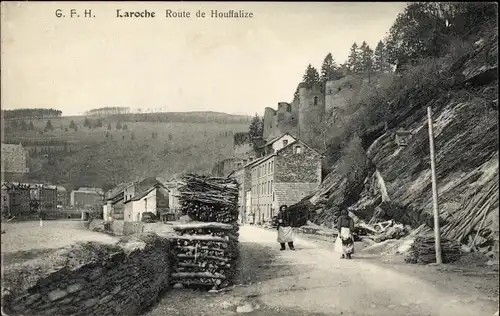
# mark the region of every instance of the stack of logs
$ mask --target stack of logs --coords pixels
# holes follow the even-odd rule
[[[185,286],[210,287],[215,290],[226,287],[231,284],[236,271],[236,262],[238,258],[238,183],[231,179],[191,175],[184,176],[184,184],[179,188],[182,215],[188,215],[194,222],[176,225],[174,229],[178,236],[171,238],[176,261],[173,266],[173,272],[171,276],[172,282],[181,284]]]
[[[427,264],[436,262],[436,258],[435,241],[434,237],[425,236],[427,237],[417,237],[412,245],[406,258],[405,257],[405,262],[410,263]],[[442,263],[448,263],[457,261],[461,257],[460,242],[443,238],[441,239]]]
[[[238,183],[233,179],[193,175],[189,174],[183,177],[183,182],[179,189],[180,195],[179,199],[181,206],[181,210],[184,215],[189,215],[193,220],[205,222],[216,222],[232,224],[237,223],[238,217],[238,198],[239,192]]]
[[[175,236],[172,240],[172,245],[176,260],[171,277],[173,283],[180,283],[186,286],[206,286],[214,289],[226,287],[230,284],[235,272],[235,263],[238,257],[238,237],[233,234],[234,229],[233,225],[218,223],[191,223],[173,226],[179,236]]]

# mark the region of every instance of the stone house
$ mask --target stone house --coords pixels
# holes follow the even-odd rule
[[[28,153],[21,144],[9,144],[1,143],[1,169],[2,181],[17,181],[21,182],[25,180],[29,172],[29,157]]]
[[[281,135],[269,140],[263,145],[258,147],[257,150],[259,157],[261,157],[272,154],[276,152],[286,146],[290,143],[295,141],[298,139],[297,138],[288,133],[285,133]]]
[[[158,182],[141,192],[136,192],[136,195],[124,202],[124,221],[131,222],[138,222],[142,221],[143,213],[150,212],[159,217],[164,213],[168,213],[169,209],[169,190],[162,183]]]
[[[30,213],[30,189],[28,185],[23,184],[3,183],[1,189],[2,203],[1,201],[2,211],[2,215],[5,217],[14,216],[18,216]]]
[[[276,214],[280,206],[285,204],[290,205],[295,204],[318,188],[321,183],[321,163],[322,157],[320,153],[300,140],[293,138],[290,134],[286,134],[266,144],[266,154],[250,164],[251,174],[251,214],[255,214],[256,222],[270,221]]]
[[[51,211],[55,210],[58,204],[58,193],[56,185],[38,184],[30,184],[30,200],[32,208],[36,208],[40,210],[47,211]]]
[[[69,196],[67,191],[66,188],[65,188],[61,186],[56,186],[57,194],[57,203],[58,205],[67,206],[69,203]]]

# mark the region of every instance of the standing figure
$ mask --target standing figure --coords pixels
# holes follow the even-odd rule
[[[277,240],[281,246],[281,251],[285,250],[286,248],[285,244],[288,243],[290,250],[295,250],[293,242],[294,240],[293,232],[290,215],[287,211],[287,206],[283,204],[280,208],[277,219],[277,224],[278,236]]]
[[[354,252],[354,237],[353,239],[354,221],[349,215],[347,210],[342,210],[341,215],[338,219],[337,224],[337,228],[339,233],[336,240],[335,245],[335,252],[340,253],[341,255],[341,259],[348,258],[346,259],[351,259],[351,256]]]

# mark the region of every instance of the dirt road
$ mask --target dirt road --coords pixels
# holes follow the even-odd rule
[[[252,311],[245,315],[364,315],[379,315],[452,316],[493,315],[497,310],[497,302],[472,288],[467,288],[457,291],[455,286],[451,286],[449,291],[442,287],[407,273],[402,273],[394,269],[376,264],[360,255],[352,260],[341,260],[339,256],[319,243],[298,238],[296,245],[297,251],[279,251],[275,232],[251,226],[241,227],[240,233],[242,264],[240,274],[242,284],[231,291],[223,294],[196,293],[184,290],[171,292],[148,315],[152,316],[167,315],[236,315],[238,307]]]

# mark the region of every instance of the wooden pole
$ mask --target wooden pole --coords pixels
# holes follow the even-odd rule
[[[427,107],[428,121],[429,138],[430,152],[431,163],[432,185],[433,202],[434,220],[435,245],[436,253],[436,264],[442,264],[442,255],[440,235],[439,213],[438,202],[438,196],[436,175],[434,138],[433,129],[432,111],[431,107]]]

